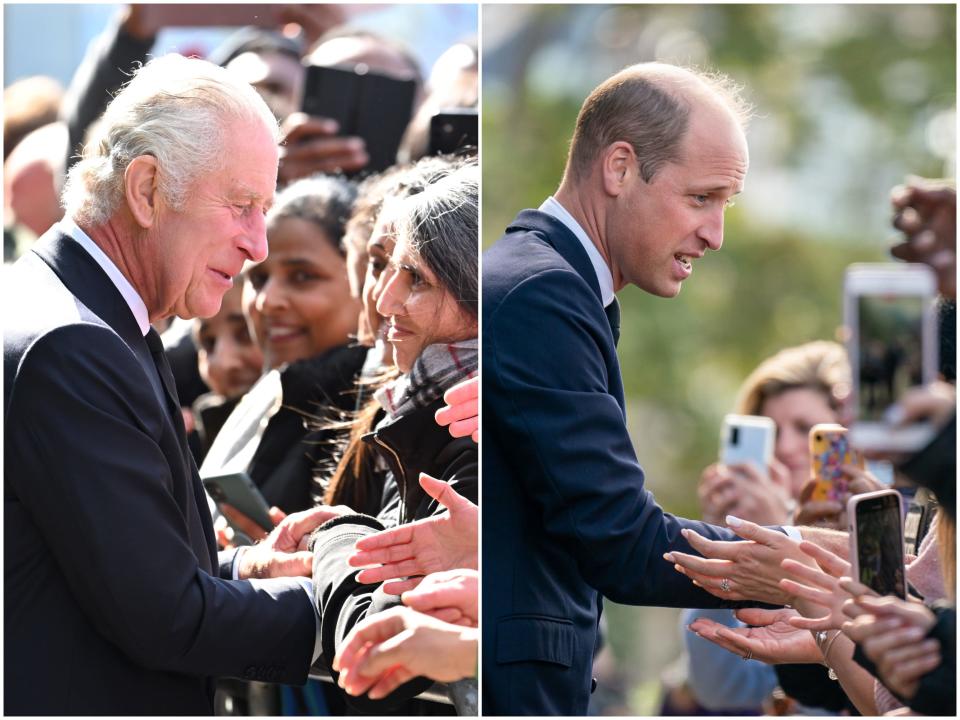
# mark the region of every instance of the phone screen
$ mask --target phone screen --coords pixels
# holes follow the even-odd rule
[[[900,505],[895,495],[888,494],[864,500],[857,504],[857,549],[859,573],[859,581],[881,595],[895,595],[905,599],[904,554]]]
[[[922,332],[926,298],[919,296],[897,295],[863,295],[858,298],[859,330],[859,418],[866,421],[881,421],[884,413],[908,388],[921,384],[923,380]]]

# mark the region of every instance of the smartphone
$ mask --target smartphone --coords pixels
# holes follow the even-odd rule
[[[232,506],[255,522],[261,527],[268,532],[273,529],[274,525],[269,515],[269,505],[252,480],[245,472],[239,472],[202,478],[202,482],[208,493],[218,505],[226,503]]]
[[[810,500],[843,502],[849,493],[847,478],[841,471],[843,465],[852,465],[864,469],[864,460],[862,454],[851,447],[847,429],[840,424],[822,423],[813,426],[808,435],[812,477],[815,482]]]
[[[433,155],[454,153],[465,147],[478,148],[478,114],[476,108],[457,108],[453,109],[445,109],[431,117],[428,154]]]
[[[776,426],[773,420],[767,417],[729,414],[724,417],[721,432],[720,462],[729,465],[751,462],[766,474],[773,455],[776,432]]]
[[[844,282],[844,319],[849,357],[853,375],[852,400],[856,421],[851,426],[851,442],[859,449],[894,452],[912,452],[920,449],[933,438],[934,429],[931,422],[920,422],[905,426],[897,426],[885,419],[889,409],[908,388],[932,382],[936,378],[938,346],[935,298],[937,289],[935,273],[925,264],[854,264],[847,269]]]
[[[901,496],[894,490],[882,490],[874,492],[855,495],[848,500],[847,509],[849,521],[850,555],[853,577],[881,595],[894,595],[906,599],[906,589]]]
[[[339,136],[359,136],[364,140],[369,161],[363,171],[379,172],[394,164],[399,146],[412,115],[417,83],[411,79],[399,79],[370,71],[362,63],[352,69],[307,65],[301,108],[306,114],[334,119],[339,125]]]

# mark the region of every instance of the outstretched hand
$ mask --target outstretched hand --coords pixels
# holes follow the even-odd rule
[[[778,605],[790,604],[792,599],[778,582],[785,576],[780,564],[783,559],[790,557],[799,562],[812,565],[813,561],[799,549],[799,543],[782,533],[733,516],[728,516],[726,520],[729,527],[747,541],[743,542],[712,541],[689,529],[681,530],[684,537],[703,557],[675,551],[664,554],[664,559],[674,564],[674,568],[691,579],[695,584],[717,597],[728,600],[753,600]]]
[[[436,422],[440,425],[449,425],[449,432],[454,437],[463,437],[470,436],[474,442],[479,442],[479,376],[455,384],[444,393],[444,401],[448,404],[437,411],[435,415]]]
[[[348,694],[356,696],[368,693],[368,698],[376,700],[386,696],[400,685],[418,676],[425,676],[436,681],[450,682],[472,676],[476,670],[479,631],[474,628],[466,628],[441,621],[407,607],[395,607],[367,618],[354,627],[338,650],[332,664],[333,670],[339,673],[338,683]]]
[[[447,621],[472,627],[479,627],[479,586],[477,569],[457,569],[427,575],[415,589],[402,593],[402,603],[418,611]]]
[[[892,596],[879,597],[859,594],[845,604],[844,612],[855,619],[843,624],[843,632],[862,647],[868,658],[873,661],[884,684],[904,698],[911,699],[916,695],[921,677],[938,667],[942,661],[940,642],[933,638],[923,639],[936,622],[936,616],[921,603],[908,601]]]
[[[311,577],[312,573],[313,554],[305,549],[305,542],[311,532],[323,523],[350,510],[342,506],[321,506],[287,515],[262,542],[247,549],[240,560],[239,579],[297,576]]]
[[[459,494],[446,482],[421,474],[420,483],[424,490],[446,508],[447,512],[361,538],[356,544],[356,552],[347,559],[350,566],[366,568],[356,576],[360,583],[384,583],[383,590],[388,593],[400,594],[417,586],[424,575],[459,568],[478,569],[478,507]]]
[[[791,621],[799,615],[795,610],[785,608],[773,610],[752,608],[736,611],[737,618],[751,627],[731,628],[706,618],[698,618],[687,628],[702,637],[745,659],[756,659],[770,664],[791,663],[819,663],[823,659],[812,635],[794,626]]]

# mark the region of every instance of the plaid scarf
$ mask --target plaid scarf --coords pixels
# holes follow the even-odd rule
[[[478,366],[478,339],[474,339],[448,344],[435,344],[427,346],[414,363],[410,371],[375,392],[374,396],[392,420],[428,406],[441,396],[448,388],[461,381],[476,376]]]

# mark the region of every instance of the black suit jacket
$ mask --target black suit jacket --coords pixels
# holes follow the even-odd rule
[[[9,714],[211,714],[214,675],[294,683],[305,682],[316,637],[315,615],[305,591],[292,579],[253,582],[228,580],[232,557],[218,558],[211,521],[195,465],[187,447],[175,391],[160,379],[144,337],[122,296],[95,261],[74,241],[52,230],[4,276],[5,468],[4,493],[4,701]]]
[[[714,539],[736,539],[729,531],[665,514],[647,489],[627,431],[622,381],[610,325],[603,308],[596,274],[582,245],[562,223],[545,213],[523,210],[500,241],[483,256],[483,502],[484,510],[483,555],[483,708],[485,714],[586,715],[602,595],[621,603],[683,607],[718,607],[719,600],[698,589],[660,556],[670,549],[693,552],[679,532],[686,526]]]

